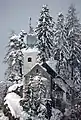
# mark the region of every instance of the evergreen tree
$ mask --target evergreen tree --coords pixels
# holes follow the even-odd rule
[[[22,48],[26,47],[25,46],[23,39],[25,34],[22,30],[21,33],[19,35],[13,34],[10,38],[7,48],[8,48],[7,53],[4,59],[4,62],[7,63],[8,67],[5,73],[6,77],[6,79],[13,82],[16,81],[16,82],[22,79],[22,67],[23,63],[22,65],[23,61],[23,57]]]
[[[25,45],[24,39],[27,34],[24,30],[22,30],[19,35],[19,40],[18,38],[19,44],[19,59],[18,57],[19,61],[19,66],[20,74],[21,78],[23,74],[22,72],[23,60],[23,51],[22,51],[25,47],[26,49],[26,43]]]
[[[73,83],[73,87],[72,100],[72,105],[73,107],[75,103],[74,99],[76,99],[76,95],[77,95],[76,93],[78,89],[75,88],[79,88],[80,90],[81,83],[80,76],[76,77],[75,77],[77,73],[79,75],[80,73],[79,66],[81,66],[81,44],[80,46],[81,40],[81,24],[80,24],[78,19],[77,17],[76,10],[73,5],[71,5],[68,10],[68,13],[66,19],[66,27],[67,35],[67,39],[66,39],[69,45],[69,59],[67,61],[67,65],[69,69],[67,70],[71,72],[71,74],[69,76],[69,80]],[[79,95],[79,90],[78,93]]]
[[[59,56],[55,56],[57,60],[63,60],[64,57],[65,59],[68,58],[69,50],[68,49],[69,45],[68,47],[68,42],[66,40],[66,32],[65,28],[64,17],[62,13],[61,12],[58,16],[56,25],[55,29],[54,40],[55,45],[54,52]]]
[[[53,42],[54,34],[53,29],[54,25],[53,18],[50,16],[48,6],[46,5],[45,4],[42,8],[41,12],[40,13],[40,17],[38,23],[38,24],[35,31],[38,39],[37,46],[37,47],[39,51],[38,57],[40,60],[41,61],[45,61],[49,59],[52,55],[53,51]]]
[[[42,82],[41,77],[39,74],[38,76],[37,76],[34,78],[30,77],[29,81],[27,85],[28,85],[27,88],[27,98],[23,105],[23,110],[26,111],[26,112],[28,115],[26,119],[26,120],[30,120],[28,119],[33,120],[46,120],[45,116],[46,112],[46,108],[44,102],[43,98],[44,99],[43,93],[45,95],[44,91],[45,92],[44,88],[45,89]]]
[[[74,67],[75,69],[77,65],[78,67],[80,63],[81,65],[81,44],[80,46],[81,40],[81,23],[80,25],[79,21],[77,17],[76,10],[73,5],[71,5],[68,10],[68,13],[66,19],[66,25],[67,37],[67,41],[69,45],[69,58],[68,63],[71,67],[71,80],[73,80],[73,75],[74,77],[73,73],[74,75],[73,71],[74,73]]]
[[[64,17],[62,13],[61,12],[58,16],[56,25],[55,29],[54,40],[55,47],[54,45],[54,59],[56,59],[58,61],[57,64],[56,68],[59,75],[60,74],[63,78],[68,79],[68,73],[67,66],[66,62],[67,64],[66,60],[68,59],[69,55],[69,46],[67,41],[66,40],[66,32],[65,28]]]

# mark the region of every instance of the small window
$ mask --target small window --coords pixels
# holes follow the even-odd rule
[[[38,70],[38,69],[36,69],[36,73],[40,72]]]
[[[32,62],[32,58],[29,57],[28,60],[28,62]]]

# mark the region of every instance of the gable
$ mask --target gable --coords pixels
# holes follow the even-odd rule
[[[50,79],[50,75],[46,72],[44,68],[38,64],[36,64],[25,76],[25,77],[30,76],[35,76],[39,74],[41,74],[41,76],[46,78],[49,79]]]

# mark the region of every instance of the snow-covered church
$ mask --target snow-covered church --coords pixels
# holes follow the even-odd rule
[[[26,45],[27,43],[28,48],[24,53],[24,65],[23,69],[24,77],[23,94],[23,96],[26,100],[27,96],[27,92],[26,92],[28,84],[28,83],[30,80],[30,76],[35,79],[35,82],[37,82],[37,78],[40,73],[40,75],[42,80],[44,85],[45,85],[46,91],[45,89],[45,93],[42,93],[42,97],[47,98],[45,99],[49,99],[52,98],[54,102],[54,106],[58,108],[63,106],[63,102],[68,105],[70,105],[71,101],[71,97],[70,94],[72,90],[71,87],[72,89],[72,85],[71,83],[67,83],[62,77],[58,75],[56,71],[56,67],[57,61],[52,58],[49,61],[41,63],[38,63],[37,59],[38,49],[35,47],[37,40],[36,36],[32,27],[30,23],[30,27],[29,34],[27,36],[26,41]],[[56,100],[56,104],[55,102]]]
[[[31,94],[32,100],[34,96],[35,101],[36,100],[40,98],[42,103],[45,104],[45,101],[52,101],[52,107],[59,110],[63,112],[63,110],[71,104],[72,100],[71,94],[72,90],[72,84],[70,83],[66,80],[62,78],[63,77],[59,75],[56,70],[56,67],[57,61],[53,59],[55,58],[50,58],[49,61],[44,61],[41,63],[39,62],[37,58],[38,56],[38,52],[39,52],[37,48],[36,49],[37,38],[35,33],[30,22],[30,28],[29,32],[26,36],[26,39],[25,39],[27,47],[24,51],[23,49],[24,60],[23,69],[22,67],[23,75],[23,83],[17,84],[19,83],[17,83],[13,85],[8,88],[8,93],[5,98],[4,100],[4,104],[5,108],[8,108],[9,108],[9,112],[12,114],[10,114],[7,112],[6,112],[4,108],[4,113],[8,113],[8,114],[5,116],[15,117],[13,118],[18,118],[18,120],[22,117],[24,107],[21,106],[23,105],[19,105],[25,103],[25,101],[31,100],[29,95],[28,92],[30,86],[32,90]],[[32,93],[33,91],[33,95]],[[9,119],[11,120],[11,118]]]

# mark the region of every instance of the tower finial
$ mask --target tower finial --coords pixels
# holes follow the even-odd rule
[[[33,26],[32,28],[31,22],[31,18],[30,16],[29,25],[29,33],[32,34],[34,33]]]
[[[31,28],[31,18],[30,16],[29,24],[30,30]]]

